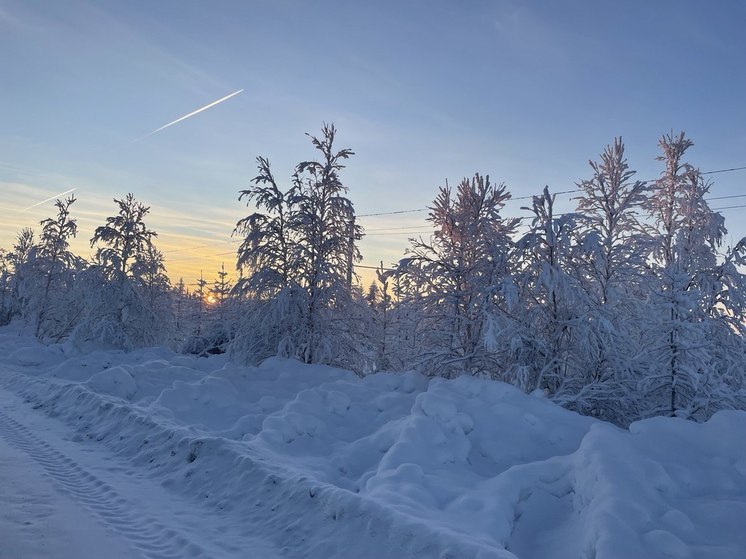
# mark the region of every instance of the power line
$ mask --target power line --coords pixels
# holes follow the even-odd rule
[[[742,208],[746,207],[746,204],[741,204],[743,205],[725,206],[727,207],[712,208],[712,211],[719,211],[733,209]]]
[[[706,201],[719,200],[727,199],[740,198],[746,197],[746,194],[739,194],[737,195],[731,195],[714,197],[710,197],[706,198]]]
[[[426,226],[407,225],[407,226],[371,229],[365,232],[366,236],[409,235],[430,232],[432,228],[425,229]],[[431,211],[430,207],[384,212],[377,212],[365,214],[357,214],[357,218],[407,214]],[[178,249],[163,251],[164,254],[171,254],[232,243],[240,243],[241,239],[232,239],[208,244],[199,245]],[[169,259],[173,261],[180,261],[234,254],[234,250],[229,252],[206,255],[199,255],[183,258]],[[746,170],[745,166],[701,172],[700,175],[706,175]],[[707,201],[746,198],[746,193],[705,198]],[[582,187],[553,193],[554,197],[583,191]],[[744,208],[746,204],[715,208],[711,210],[716,211]],[[529,195],[511,198],[507,202],[514,201],[533,199],[536,195]],[[532,215],[515,218],[519,221],[532,219]],[[658,179],[651,179],[643,182],[653,182]],[[557,214],[558,217],[565,214]]]
[[[584,190],[579,188],[575,189],[550,193],[550,194],[554,196],[568,194]],[[532,199],[537,195],[530,195],[526,196],[511,198],[507,201],[519,200]]]
[[[178,262],[191,260],[203,258],[205,259],[214,257],[219,256],[231,255],[235,255],[237,251],[231,251],[227,252],[203,255],[196,255],[184,257],[171,258],[167,260],[170,262]]]
[[[362,214],[357,215],[357,218],[390,215],[394,215],[430,211],[432,208],[420,208],[416,209],[404,210],[397,211]],[[519,200],[532,199],[535,195],[527,195],[529,196],[515,197],[511,197],[507,202]],[[582,189],[574,189],[573,190],[561,191],[552,194],[554,195],[561,195],[579,191]]]
[[[356,215],[357,218],[366,217],[380,216],[385,215],[392,215],[421,212],[430,210],[428,208],[421,208],[417,209],[403,210],[397,211],[385,212],[381,212],[365,214],[360,214]]]
[[[427,211],[431,208],[419,208],[417,209],[404,210],[387,212],[379,212],[359,215],[356,217],[370,217],[377,216],[394,215]],[[737,167],[701,172],[700,175],[706,175],[746,170],[746,166]],[[578,188],[574,189],[552,193],[552,195],[563,195],[582,191],[584,189]],[[526,195],[528,196],[514,197],[511,198],[507,201],[533,199],[535,195]],[[641,182],[653,182],[659,179],[649,179]],[[713,199],[723,199],[721,198],[710,198]],[[738,195],[741,196],[746,197],[746,195]]]
[[[737,167],[725,169],[716,170],[712,171],[701,172],[700,174],[704,175],[721,173],[737,171],[746,170],[746,166],[741,166],[743,167]]]
[[[392,227],[381,228],[371,229],[363,229],[366,235],[372,232],[390,231],[394,230],[407,229],[411,229],[420,226],[416,225],[406,225],[408,226]],[[423,223],[422,227],[426,226]]]
[[[422,225],[419,229],[412,226],[407,226],[391,228],[385,228],[370,230],[365,232],[366,237],[406,235],[414,235],[432,232],[433,228]],[[170,258],[169,260],[173,262],[215,257],[216,256],[231,255],[235,254],[235,251],[214,254],[196,255],[188,257]],[[233,242],[241,242],[237,239],[230,239],[232,240],[213,244],[201,245],[170,251],[163,252],[171,254],[178,252],[182,252],[199,248],[207,248]],[[719,211],[742,208],[746,207],[746,204],[712,208],[712,211]],[[736,195],[708,198],[710,200],[717,200],[737,198],[745,198],[746,194]],[[535,216],[519,216],[511,219],[515,219],[520,222],[533,219]],[[554,215],[560,217],[572,212],[565,212]]]
[[[377,270],[396,270],[396,268],[383,267],[379,266],[374,266],[359,264],[354,264],[353,267],[358,268]]]
[[[414,234],[427,232],[432,231],[432,227],[422,228],[414,230],[409,228],[411,230],[401,231],[379,232],[368,235],[366,232],[365,236],[370,236],[374,237],[376,236],[397,235]]]

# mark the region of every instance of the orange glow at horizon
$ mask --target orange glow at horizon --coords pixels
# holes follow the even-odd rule
[[[202,205],[196,211],[189,202],[168,205],[156,203],[135,193],[136,199],[150,207],[150,212],[146,217],[146,226],[158,233],[155,243],[156,248],[163,253],[166,272],[173,286],[181,279],[192,289],[201,275],[211,286],[223,264],[232,282],[239,276],[235,266],[237,257],[236,252],[242,239],[232,236],[236,222],[252,210],[244,205]],[[32,228],[38,237],[40,220],[56,215],[52,200],[29,208],[30,201],[48,198],[60,191],[56,186],[43,186],[21,182],[0,181],[0,188],[6,194],[1,206],[5,211],[4,219],[0,223],[0,248],[10,251],[19,232],[26,227]],[[76,193],[77,202],[72,206],[72,216],[78,223],[78,235],[70,241],[70,248],[77,255],[88,260],[92,259],[97,247],[90,247],[90,240],[96,227],[100,226],[116,209],[112,198],[121,196],[104,194],[90,185],[84,184]],[[359,245],[364,255],[372,255],[363,262],[366,266],[378,264],[382,258],[387,267],[403,255],[407,235],[406,227],[397,235],[377,236],[375,230],[382,227],[400,227],[401,221],[394,218],[366,220],[365,225],[373,229],[372,237],[364,236]],[[367,288],[375,279],[375,271],[367,268],[356,268],[362,287]]]

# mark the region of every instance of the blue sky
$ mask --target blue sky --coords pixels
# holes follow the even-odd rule
[[[631,166],[645,179],[658,176],[657,141],[663,132],[683,130],[695,141],[689,160],[704,170],[746,165],[746,37],[746,4],[739,2],[630,1],[626,2],[412,1],[348,2],[275,0],[230,2],[140,1],[0,1],[0,208],[0,247],[8,248],[21,226],[34,226],[53,211],[50,203],[25,212],[21,209],[76,186],[81,253],[88,254],[86,240],[113,210],[112,198],[131,192],[152,208],[151,226],[158,231],[172,276],[213,275],[222,260],[232,269],[230,234],[234,222],[248,211],[236,194],[255,175],[255,156],[268,155],[278,177],[288,180],[294,164],[313,155],[305,132],[318,132],[323,121],[337,124],[340,146],[356,151],[344,175],[359,214],[427,206],[446,177],[452,183],[478,170],[506,183],[515,196],[535,194],[546,184],[559,192],[588,176],[588,164],[617,134],[624,137]],[[423,227],[425,213],[361,219],[370,232],[361,246],[367,264],[399,259],[410,231]],[[745,193],[746,172],[714,175],[713,196]],[[164,124],[243,87],[244,93],[141,141],[131,142]],[[746,235],[741,209],[723,211],[733,238]],[[522,216],[518,200],[505,213]],[[573,205],[565,195],[561,210]]]

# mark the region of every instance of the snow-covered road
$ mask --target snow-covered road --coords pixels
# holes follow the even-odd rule
[[[62,552],[83,559],[98,559],[103,549],[111,559],[127,558],[136,554],[127,542],[111,532],[78,502],[69,495],[62,492],[45,473],[44,468],[23,451],[7,443],[4,432],[0,439],[0,538],[1,546],[0,555],[5,559],[37,559],[57,557]]]
[[[254,557],[271,559],[282,555],[270,544],[248,534],[246,525],[239,532],[235,527],[235,520],[229,521],[170,492],[154,481],[137,473],[126,463],[101,446],[81,439],[62,424],[41,414],[6,390],[0,389],[0,556],[4,559],[41,559],[67,557],[79,559],[120,558]]]

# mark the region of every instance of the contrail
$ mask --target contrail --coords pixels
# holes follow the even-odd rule
[[[55,199],[59,198],[64,195],[72,192],[78,189],[76,187],[71,189],[70,189],[61,193],[46,199],[21,210],[25,212],[33,208]]]
[[[245,90],[241,89],[228,95],[209,104],[194,111],[171,122],[139,138],[135,139],[132,144],[148,137],[173,125],[193,116],[214,106],[225,101],[234,96],[239,94]]]

